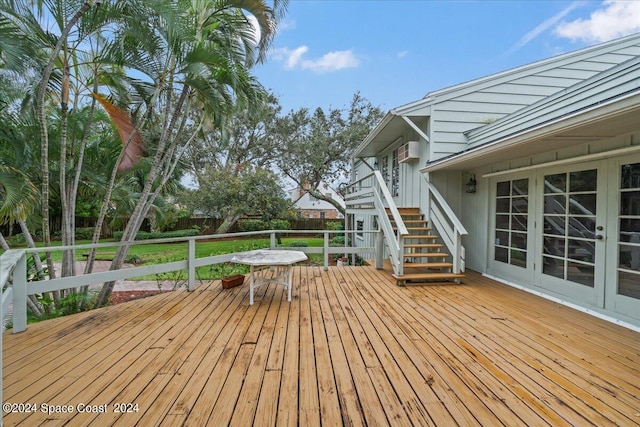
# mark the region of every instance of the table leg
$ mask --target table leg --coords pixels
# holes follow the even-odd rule
[[[250,302],[249,300],[250,305],[253,305],[254,301],[254,267],[252,264],[250,267],[250,293],[249,298],[250,296]]]
[[[291,302],[292,296],[293,275],[293,266],[290,265],[286,268],[288,268],[288,286],[287,284],[288,292],[288,301]]]

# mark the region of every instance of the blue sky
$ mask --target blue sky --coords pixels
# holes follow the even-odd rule
[[[267,63],[256,66],[254,73],[263,85],[278,96],[284,111],[301,108],[346,108],[356,90],[384,111],[422,98],[428,92],[640,31],[640,0],[611,1],[452,1],[402,0],[290,0],[287,16],[281,23]]]

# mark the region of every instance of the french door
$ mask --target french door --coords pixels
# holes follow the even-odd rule
[[[542,198],[538,212],[538,254],[537,285],[554,293],[598,307],[604,307],[606,241],[607,223],[607,171],[603,162],[593,162],[556,169],[546,169],[538,173],[537,182],[542,183]]]
[[[611,196],[615,196],[608,208],[609,223],[614,232],[609,234],[607,241],[607,267],[606,308],[629,317],[640,320],[640,154],[610,161],[610,168],[615,174],[610,181],[607,193]]]

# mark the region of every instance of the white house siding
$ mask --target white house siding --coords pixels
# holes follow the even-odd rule
[[[553,58],[489,77],[459,87],[432,93],[432,100],[431,116],[432,124],[430,137],[432,142],[428,161],[434,161],[465,150],[468,142],[464,132],[480,127],[532,104],[564,89],[574,85],[614,66],[640,55],[640,37],[636,36],[619,43],[618,49],[605,45],[568,55],[563,58]]]
[[[633,133],[621,135],[609,139],[586,143],[560,150],[547,152],[533,156],[523,157],[463,172],[457,171],[440,171],[431,173],[431,180],[437,182],[438,189],[447,189],[446,198],[469,233],[463,240],[466,251],[466,267],[551,296],[640,327],[640,300],[627,302],[626,312],[615,303],[615,280],[607,276],[597,284],[606,288],[603,294],[598,294],[595,301],[585,301],[579,292],[580,285],[575,286],[579,291],[572,290],[570,284],[559,286],[556,290],[548,284],[549,277],[541,274],[541,242],[542,188],[541,177],[558,171],[593,167],[597,164],[604,181],[617,179],[619,164],[628,161],[635,163],[640,162],[640,149],[632,156],[603,157],[596,160],[587,160],[584,156],[595,153],[605,153],[615,150],[636,147],[640,148],[640,130]],[[530,223],[528,248],[531,254],[530,263],[526,269],[507,265],[493,260],[495,200],[495,187],[497,182],[528,177],[530,184]],[[605,197],[601,207],[605,205],[608,212],[604,233],[607,239],[616,239],[618,199],[618,190],[605,181],[604,188],[609,191],[598,192],[598,197]],[[477,181],[477,194],[464,193],[464,184],[470,173],[475,174]],[[486,178],[481,177],[494,171],[510,171],[502,175]],[[550,162],[570,159],[576,160],[565,165],[557,166]],[[606,259],[615,261],[617,254],[609,251]],[[612,266],[607,265],[605,275],[611,274]],[[457,179],[461,179],[459,185],[447,185]],[[535,168],[522,171],[516,169],[531,166]]]
[[[605,72],[598,74],[597,78],[582,82],[544,99],[540,102],[527,107],[513,115],[491,125],[470,131],[467,135],[470,147],[474,147],[485,143],[503,138],[513,133],[515,129],[525,129],[546,124],[560,117],[565,117],[576,112],[583,112],[594,106],[600,106],[612,99],[637,90],[640,84],[640,55],[615,66]]]

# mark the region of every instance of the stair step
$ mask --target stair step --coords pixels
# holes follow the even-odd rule
[[[398,212],[402,215],[405,214],[420,214],[420,208],[416,207],[397,207]],[[389,213],[391,212],[389,208],[385,208],[385,212]]]
[[[429,222],[426,220],[421,219],[407,220],[403,219],[403,221],[405,224],[405,226],[409,226],[410,225],[414,226],[419,225],[425,225]],[[393,223],[394,223],[394,221],[390,221]]]
[[[403,254],[404,258],[445,258],[449,256],[450,255],[446,252],[427,252],[423,253],[407,253]]]
[[[464,274],[446,273],[437,273],[425,273],[405,274],[401,276],[394,274],[391,275],[398,281],[415,280],[437,280],[458,279],[466,277]]]
[[[419,243],[415,244],[405,244],[404,247],[407,248],[415,248],[417,249],[422,248],[433,249],[442,248],[443,246],[442,244],[438,243]]]
[[[406,241],[407,239],[420,240],[431,240],[436,239],[440,236],[427,234],[425,235],[410,235],[404,236],[404,240]]]
[[[403,268],[405,269],[410,268],[449,268],[453,267],[453,264],[449,262],[433,262],[431,263],[405,263]]]
[[[411,234],[412,230],[414,232],[426,232],[435,230],[431,227],[407,227],[407,229]],[[397,227],[393,227],[393,231],[397,231]]]

